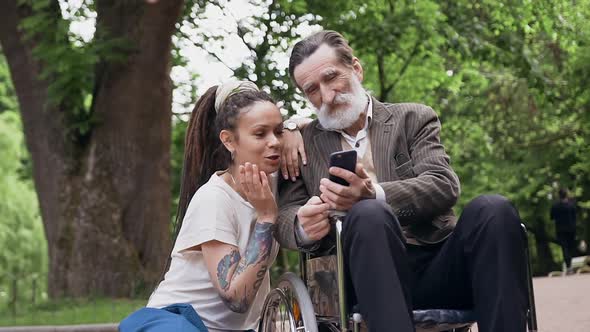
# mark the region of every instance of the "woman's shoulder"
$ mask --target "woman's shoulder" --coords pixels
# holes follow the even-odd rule
[[[191,199],[183,220],[183,227],[194,231],[196,229],[202,230],[209,229],[209,230],[222,228],[230,231],[236,227],[237,212],[235,208],[236,204],[235,199],[230,191],[229,184],[226,189],[220,181],[224,181],[218,177],[216,179],[212,179],[208,182],[199,188]]]
[[[195,193],[189,205],[202,205],[208,207],[213,207],[218,206],[218,204],[232,203],[236,198],[231,191],[231,187],[224,182],[222,178],[214,174],[209,181],[199,188]]]

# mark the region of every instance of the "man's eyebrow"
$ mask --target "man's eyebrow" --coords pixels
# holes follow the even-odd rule
[[[302,86],[302,90],[305,91],[306,91],[312,86],[316,83],[312,82],[311,83],[307,83]]]
[[[320,73],[320,76],[323,78],[330,75],[337,73],[337,70],[334,68],[328,68],[326,69]],[[315,82],[311,82],[306,84],[305,84],[302,86],[302,90],[305,91],[307,90],[314,85],[315,85]]]
[[[320,74],[323,76],[327,76],[333,74],[337,72],[335,68],[328,68]]]

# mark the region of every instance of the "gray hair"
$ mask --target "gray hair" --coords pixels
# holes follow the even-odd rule
[[[334,49],[341,63],[347,66],[353,66],[353,51],[348,42],[340,33],[330,30],[324,30],[311,35],[295,44],[290,56],[289,65],[289,75],[297,87],[298,85],[294,77],[294,70],[299,65],[307,58],[313,54],[321,45],[325,44]]]

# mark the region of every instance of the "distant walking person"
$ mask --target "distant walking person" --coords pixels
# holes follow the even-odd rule
[[[571,262],[573,253],[575,248],[576,211],[575,202],[568,197],[568,193],[566,189],[559,189],[559,201],[553,204],[550,214],[551,214],[551,219],[555,221],[557,238],[562,248],[564,259],[568,272],[571,272]]]

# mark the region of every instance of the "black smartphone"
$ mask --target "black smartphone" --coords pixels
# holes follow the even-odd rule
[[[349,150],[345,151],[341,151],[335,152],[330,155],[330,167],[338,167],[349,171],[354,173],[355,171],[357,160],[357,152],[354,150]],[[349,186],[349,183],[343,179],[330,174],[329,179],[334,182],[340,184],[344,186]]]

